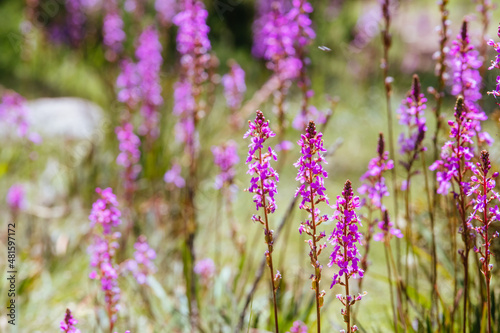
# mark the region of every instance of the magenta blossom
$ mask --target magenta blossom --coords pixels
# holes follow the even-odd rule
[[[61,332],[68,333],[80,333],[80,330],[75,327],[77,326],[75,326],[78,322],[72,315],[71,311],[68,308],[66,311],[65,317],[63,321],[61,321],[60,326]]]
[[[12,211],[19,211],[24,209],[26,205],[25,195],[25,191],[24,187],[20,184],[14,184],[9,188],[6,199],[8,205]]]
[[[41,137],[36,133],[29,131],[29,125],[27,119],[27,102],[25,98],[13,91],[4,92],[0,105],[0,123],[4,123],[11,128],[13,128],[17,131],[17,135],[21,138],[26,138],[36,144],[42,143]]]
[[[174,186],[178,188],[183,188],[185,185],[185,181],[183,177],[181,175],[181,167],[178,163],[174,163],[171,168],[171,169],[166,172],[164,176],[164,180],[166,182],[164,183],[176,185]]]
[[[402,238],[403,236],[402,232],[398,229],[393,227],[393,223],[390,220],[387,211],[384,211],[383,221],[379,221],[378,226],[381,231],[381,232],[374,235],[373,238],[376,241],[389,241],[392,236],[394,236],[398,238]]]
[[[289,331],[285,333],[308,333],[308,328],[306,324],[299,320],[298,320],[296,321],[295,321]]]
[[[210,258],[207,258],[197,261],[194,267],[194,272],[199,276],[200,276],[202,281],[205,285],[209,283],[214,276],[216,270],[215,265],[212,259]]]
[[[124,31],[124,23],[116,5],[109,5],[115,7],[105,14],[103,25],[103,43],[106,48],[106,58],[110,61],[115,61],[123,49],[123,43],[126,39],[126,35]],[[114,2],[111,0],[110,4]]]
[[[270,166],[270,159],[277,161],[277,154],[269,147],[264,153],[264,142],[268,139],[276,135],[269,127],[269,123],[265,118],[261,111],[257,111],[257,115],[254,122],[249,121],[249,130],[245,133],[244,138],[251,137],[251,141],[249,148],[248,156],[246,160],[249,169],[246,174],[254,175],[251,179],[251,185],[248,189],[249,192],[254,193],[254,201],[256,205],[256,210],[263,206],[266,201],[265,210],[269,213],[274,213],[276,207],[275,196],[277,192],[276,184],[279,180],[279,174]]]
[[[131,272],[139,284],[143,284],[146,283],[148,275],[153,275],[156,271],[156,267],[154,263],[154,259],[156,258],[156,253],[149,245],[145,236],[141,235],[138,239],[134,246],[135,250],[134,254],[134,258],[127,261],[126,265],[126,269]]]
[[[494,141],[487,132],[482,132],[481,122],[487,120],[487,116],[478,103],[482,96],[481,93],[482,81],[479,70],[483,64],[478,52],[470,42],[469,36],[467,30],[467,21],[464,21],[462,26],[461,33],[457,36],[457,40],[454,41],[449,53],[452,84],[452,89],[451,93],[455,96],[462,95],[464,99],[467,110],[467,118],[471,120],[470,130],[470,137],[478,136],[479,143],[486,142],[489,146]]]
[[[99,199],[93,204],[91,212],[89,218],[91,222],[92,229],[96,224],[102,225],[103,229],[103,234],[107,235],[111,234],[111,228],[117,226],[121,224],[121,213],[118,207],[118,203],[116,197],[113,193],[111,188],[107,188],[103,190],[97,187],[95,192],[99,194]]]
[[[337,200],[335,206],[335,211],[332,218],[337,221],[335,228],[329,239],[333,247],[332,255],[330,256],[331,260],[328,266],[336,265],[340,271],[334,275],[331,287],[333,287],[335,284],[344,283],[341,279],[342,275],[347,280],[352,277],[356,279],[363,277],[363,271],[358,265],[360,259],[360,255],[358,249],[358,245],[360,244],[362,235],[358,230],[358,225],[361,225],[360,220],[357,215],[355,210],[360,207],[360,202],[359,197],[354,196],[351,183],[348,179],[345,184],[344,189],[341,196],[337,196]]]
[[[447,141],[442,148],[441,155],[441,159],[434,162],[429,168],[431,171],[437,171],[436,175],[439,186],[436,192],[442,195],[447,195],[451,188],[452,181],[459,182],[459,173],[464,170],[471,169],[473,165],[470,161],[473,157],[470,146],[474,143],[471,138],[471,130],[472,123],[469,117],[467,117],[467,110],[464,104],[464,99],[460,96],[457,101],[455,109],[455,121],[447,121],[451,128],[450,138],[453,138],[453,141]],[[456,184],[460,187],[465,186],[465,183],[461,184]]]
[[[234,168],[239,161],[236,142],[231,140],[224,144],[220,146],[213,146],[212,151],[214,158],[214,163],[218,166],[220,170],[220,174],[217,175],[215,181],[215,188],[220,189],[224,186],[233,184],[233,182],[236,172]]]
[[[496,43],[492,40],[488,40],[488,45],[492,46],[494,49],[496,53],[495,59],[491,61],[491,65],[488,69],[490,70],[495,69],[500,69],[500,42]],[[496,85],[495,90],[487,92],[492,95],[497,99],[497,103],[499,105],[500,105],[500,101],[498,101],[500,97],[500,75],[498,75],[496,81]],[[500,25],[499,25],[497,34],[500,39]]]
[[[226,103],[228,107],[233,111],[231,112],[236,112],[240,107],[246,90],[245,79],[245,72],[237,63],[233,61],[230,67],[230,72],[223,76],[221,82],[224,88],[224,94],[226,99]]]
[[[115,130],[119,143],[119,147],[120,153],[116,159],[116,163],[124,168],[122,174],[122,178],[124,182],[124,186],[127,191],[133,191],[135,185],[135,181],[142,167],[138,164],[140,161],[140,150],[139,148],[141,143],[139,138],[133,133],[133,125],[130,123],[126,123],[121,127],[117,127]]]
[[[177,14],[178,10],[178,1],[176,0],[156,0],[155,3],[155,9],[157,12],[160,21],[163,26],[170,26],[172,23],[173,17]]]
[[[118,77],[116,81],[116,86],[118,90],[118,101],[126,104],[131,111],[140,103],[141,99],[141,91],[139,86],[141,79],[137,71],[137,66],[131,60],[127,59],[121,62],[121,72]]]

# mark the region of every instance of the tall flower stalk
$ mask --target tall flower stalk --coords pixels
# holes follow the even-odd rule
[[[350,295],[349,280],[352,278],[356,279],[363,277],[363,270],[359,267],[360,259],[360,254],[357,247],[361,245],[361,240],[362,236],[357,227],[361,224],[355,210],[360,207],[360,202],[359,197],[354,196],[350,180],[347,180],[341,195],[336,198],[335,211],[332,217],[336,221],[336,225],[329,239],[333,247],[330,259],[329,267],[335,265],[339,268],[339,272],[334,274],[332,283],[330,288],[337,284],[345,287],[345,295],[340,294],[336,296],[345,307],[341,310],[347,330],[344,332],[354,332],[358,330],[356,325],[351,325],[351,308],[356,302],[361,300],[364,294]]]
[[[490,264],[492,239],[499,237],[498,231],[493,234],[489,233],[489,228],[493,222],[500,220],[500,211],[497,204],[492,208],[492,201],[500,201],[500,197],[498,193],[493,190],[496,184],[494,178],[498,177],[499,173],[495,172],[492,176],[488,176],[491,166],[488,152],[484,150],[481,153],[480,162],[477,163],[477,167],[473,168],[474,175],[471,178],[471,186],[466,195],[472,195],[473,211],[468,221],[469,224],[476,220],[479,225],[475,227],[471,226],[476,232],[481,242],[478,246],[474,246],[474,251],[480,256],[479,260],[481,264],[481,272],[484,276],[486,284],[488,321],[487,320],[488,333],[492,333],[491,320],[491,300],[490,291],[491,273],[493,264]]]
[[[77,326],[75,326],[78,322],[72,315],[72,314],[69,308],[68,310],[67,308],[65,316],[63,321],[61,321],[60,326],[61,332],[68,333],[80,333],[80,330],[75,327]]]
[[[305,233],[312,238],[308,241],[310,249],[309,253],[311,264],[314,269],[314,275],[311,275],[312,281],[312,288],[315,292],[317,321],[317,332],[321,332],[321,325],[320,310],[323,304],[323,299],[325,294],[324,290],[320,291],[320,286],[322,266],[318,258],[324,248],[326,248],[326,243],[320,244],[320,241],[326,236],[324,231],[319,232],[318,227],[324,222],[329,220],[327,215],[321,216],[317,205],[322,202],[329,203],[328,198],[325,193],[324,180],[328,175],[323,167],[323,163],[327,163],[322,154],[327,151],[323,146],[322,132],[316,132],[316,126],[314,122],[310,121],[308,126],[298,143],[301,148],[301,155],[298,161],[293,165],[299,169],[296,179],[301,184],[295,194],[296,198],[300,193],[302,199],[299,208],[304,210],[309,214],[309,218],[305,222],[301,222],[299,229],[300,234]]]
[[[93,204],[91,213],[89,217],[93,231],[94,242],[89,248],[89,252],[91,256],[90,264],[94,269],[89,276],[92,279],[98,279],[101,283],[101,288],[104,292],[105,308],[109,322],[109,332],[113,333],[113,328],[116,322],[119,310],[120,290],[117,280],[118,276],[118,268],[115,257],[116,251],[119,246],[118,242],[121,235],[119,232],[115,232],[113,228],[121,224],[121,214],[116,197],[113,193],[111,188],[101,189],[97,187],[96,191],[99,195],[99,199]]]
[[[413,241],[412,218],[410,210],[411,178],[416,173],[414,165],[426,149],[422,143],[427,130],[426,121],[424,114],[427,99],[421,91],[420,82],[418,76],[414,75],[411,89],[407,95],[398,111],[400,125],[407,127],[401,134],[398,141],[400,148],[400,153],[404,156],[404,160],[400,162],[406,172],[406,178],[401,189],[404,193],[405,201],[406,235],[406,253],[405,276],[405,285],[409,286],[409,256],[411,251],[414,256]],[[416,286],[418,286],[418,278],[415,279]]]
[[[464,19],[460,33],[450,49],[449,55],[450,59],[451,80],[452,89],[451,93],[455,96],[459,95],[463,96],[465,105],[468,109],[467,116],[471,121],[470,132],[471,137],[476,137],[478,148],[484,143],[490,145],[494,142],[492,138],[487,132],[482,131],[481,122],[487,120],[487,116],[478,103],[482,97],[481,90],[482,79],[479,71],[483,62],[480,57],[479,53],[471,43],[469,38],[468,29],[468,22]],[[476,155],[480,152],[476,151]]]
[[[395,153],[393,127],[393,119],[391,103],[392,85],[393,78],[389,76],[389,53],[392,43],[392,37],[389,31],[391,23],[391,9],[390,0],[383,0],[381,3],[381,7],[383,22],[383,27],[381,32],[383,51],[383,56],[381,60],[381,66],[383,74],[385,92],[387,113],[389,149],[389,156],[391,160],[394,160]],[[391,171],[392,179],[392,185],[394,193],[394,205],[396,219],[398,215],[398,192],[396,176],[396,166],[395,164]],[[399,240],[396,245],[397,249],[398,263],[399,265],[400,247]]]
[[[256,205],[257,212],[262,207],[265,218],[253,214],[252,221],[261,223],[264,227],[265,242],[268,248],[265,254],[268,267],[269,267],[271,287],[273,295],[274,316],[275,330],[278,333],[279,329],[276,294],[281,279],[281,275],[279,271],[274,275],[273,256],[272,258],[274,240],[273,235],[274,231],[269,226],[269,214],[274,213],[276,208],[275,196],[277,192],[276,184],[279,180],[279,176],[270,164],[271,159],[277,160],[277,156],[270,146],[265,150],[264,145],[265,141],[277,135],[269,128],[269,123],[265,118],[261,111],[257,111],[255,121],[249,121],[249,130],[245,133],[244,138],[251,137],[251,141],[249,148],[248,156],[246,160],[249,169],[246,173],[252,175],[250,186],[247,191],[254,194],[253,200]]]
[[[492,40],[488,40],[488,45],[492,46],[494,49],[496,53],[495,59],[491,61],[491,66],[488,68],[489,70],[496,69],[500,70],[500,42],[496,43]],[[493,95],[495,97],[497,105],[499,105],[500,107],[500,74],[497,78],[495,90],[491,91],[488,92],[489,95]],[[499,25],[497,34],[500,39],[500,25]]]
[[[437,170],[436,176],[439,186],[436,193],[446,195],[451,191],[455,200],[461,225],[459,232],[461,233],[464,244],[464,249],[459,251],[464,269],[464,290],[463,313],[463,331],[466,333],[468,312],[467,313],[469,294],[469,267],[468,262],[469,254],[472,244],[470,224],[467,223],[467,205],[466,189],[469,185],[466,181],[466,174],[471,168],[473,164],[469,161],[474,157],[471,148],[473,142],[471,138],[471,131],[472,121],[467,115],[468,111],[462,96],[459,96],[455,107],[455,121],[448,122],[451,128],[451,132],[450,137],[453,141],[447,141],[442,148],[441,155],[441,159],[434,162],[429,168],[431,170]]]

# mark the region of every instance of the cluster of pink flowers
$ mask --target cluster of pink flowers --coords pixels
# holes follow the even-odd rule
[[[125,103],[130,110],[132,110],[140,103],[141,97],[141,91],[139,86],[141,79],[137,72],[136,68],[136,64],[130,60],[126,59],[121,62],[121,72],[117,78],[116,82],[116,86],[118,90],[117,98],[119,102]]]
[[[248,156],[246,160],[249,169],[246,174],[254,175],[250,180],[251,185],[248,189],[248,191],[255,194],[253,200],[255,202],[257,211],[263,204],[263,197],[266,197],[266,207],[263,208],[269,213],[274,213],[276,207],[275,196],[277,192],[277,188],[276,184],[279,180],[279,174],[271,167],[270,163],[271,159],[277,160],[277,155],[269,145],[267,152],[263,152],[264,147],[263,145],[266,140],[276,135],[269,127],[269,123],[265,118],[261,111],[257,111],[257,115],[254,122],[249,121],[249,130],[245,133],[244,138],[251,137],[251,143],[249,146]],[[262,186],[258,183],[261,182]]]
[[[240,107],[243,100],[244,94],[246,90],[245,79],[245,73],[243,69],[234,61],[232,61],[230,67],[230,72],[223,76],[221,82],[224,88],[224,93],[226,100],[226,105],[230,108],[232,112],[236,112]]]
[[[102,225],[102,234],[98,232],[93,233],[94,242],[89,248],[89,252],[91,257],[90,262],[91,266],[95,268],[88,276],[92,279],[99,279],[101,283],[101,289],[103,290],[106,305],[106,309],[110,322],[110,327],[112,328],[117,319],[117,314],[119,310],[120,290],[117,280],[118,276],[118,268],[115,262],[116,251],[119,246],[118,241],[121,236],[120,232],[113,232],[112,228],[117,226],[122,223],[120,219],[121,213],[117,207],[118,203],[116,197],[113,193],[111,188],[102,189],[98,188],[96,190],[100,197],[93,205],[89,218],[91,222],[91,226],[94,230],[98,225]]]
[[[156,0],[155,3],[155,9],[157,12],[159,19],[160,23],[164,26],[170,26],[172,23],[173,17],[177,14],[178,10],[178,1],[174,0]]]
[[[424,135],[427,130],[424,112],[426,108],[426,104],[427,100],[421,90],[420,83],[417,75],[414,75],[412,87],[398,110],[399,116],[399,123],[408,128],[408,135],[403,132],[401,133],[399,139],[399,144],[401,148],[401,154],[412,155],[408,158],[414,161],[417,157],[419,152],[425,151],[425,147],[421,146]]]
[[[130,112],[140,104],[140,112],[142,116],[142,122],[138,129],[138,133],[151,139],[156,139],[159,134],[159,130],[158,126],[159,116],[158,108],[163,104],[162,90],[159,75],[162,63],[162,46],[159,40],[158,33],[154,27],[148,27],[139,36],[137,49],[135,54],[138,61],[135,63],[130,60],[124,60],[121,64],[121,72],[116,81],[116,85],[118,89],[118,100],[126,104]]]
[[[80,333],[80,330],[75,327],[77,326],[75,326],[78,322],[72,315],[70,310],[68,309],[67,308],[65,316],[63,321],[61,321],[60,326],[61,332],[68,333]]]
[[[359,252],[357,247],[361,240],[361,234],[358,230],[358,225],[361,225],[355,210],[360,207],[360,202],[359,197],[354,196],[352,188],[351,182],[347,179],[341,196],[337,196],[335,207],[336,208],[332,218],[337,221],[335,228],[329,239],[333,247],[333,250],[330,256],[331,260],[329,266],[335,265],[339,268],[339,272],[334,275],[331,287],[337,284],[343,284],[340,277],[345,276],[346,280],[352,277],[357,278],[363,277],[363,271],[358,265],[360,258]]]
[[[12,211],[17,212],[24,209],[26,205],[25,198],[25,192],[24,187],[20,184],[13,184],[9,189],[7,193],[6,201],[8,205]]]
[[[195,126],[199,106],[196,102],[196,98],[201,92],[201,85],[208,80],[208,74],[206,70],[209,66],[211,45],[208,36],[209,28],[206,22],[208,14],[202,2],[197,0],[189,0],[183,2],[183,9],[173,19],[173,23],[178,26],[177,43],[177,49],[181,56],[181,63],[182,71],[180,80],[174,86],[174,114],[180,118],[176,126],[176,134],[177,140],[185,143],[188,149],[193,152],[197,146],[197,142]]]
[[[117,127],[115,130],[119,143],[119,147],[120,153],[116,160],[117,164],[125,168],[123,172],[123,180],[126,191],[132,191],[134,188],[135,181],[138,175],[141,170],[141,166],[138,164],[140,160],[140,139],[133,133],[133,125],[130,123],[126,123],[121,127]]]
[[[378,226],[381,231],[381,232],[374,235],[373,238],[376,241],[389,241],[392,236],[394,236],[398,238],[402,238],[403,236],[402,232],[397,228],[394,228],[394,224],[390,221],[389,216],[387,211],[385,210],[383,213],[383,218],[382,220],[378,222]]]
[[[366,173],[361,176],[360,180],[364,182],[358,190],[359,193],[368,197],[369,201],[367,203],[366,199],[363,199],[361,205],[366,205],[371,209],[372,207],[384,211],[385,207],[382,202],[383,197],[390,196],[383,175],[386,171],[391,170],[394,166],[393,161],[388,158],[389,152],[384,150],[384,141],[382,133],[379,136],[378,146],[377,148],[378,156],[370,160]]]
[[[104,5],[107,9],[106,13],[104,17],[102,31],[103,29],[103,43],[106,49],[106,55],[107,60],[111,61],[115,61],[123,49],[123,43],[126,39],[126,35],[124,31],[124,23],[119,11],[116,0],[110,0]]]
[[[467,115],[468,111],[464,104],[464,99],[460,96],[457,101],[455,109],[455,121],[450,120],[448,123],[451,127],[451,131],[450,138],[453,138],[453,141],[447,141],[442,148],[440,159],[435,162],[428,168],[433,171],[437,170],[436,176],[439,184],[437,192],[442,195],[447,195],[450,190],[452,181],[458,182],[459,173],[463,164],[464,170],[472,168],[473,164],[469,162],[473,156],[470,146],[474,143],[471,138],[471,130],[472,122]],[[466,184],[459,184],[460,187]]]
[[[302,234],[303,231],[319,240],[325,236],[324,233],[317,235],[311,235],[311,229],[315,228],[328,219],[326,215],[320,217],[320,210],[314,206],[321,202],[325,202],[329,204],[328,198],[325,192],[324,179],[329,176],[323,167],[323,163],[327,163],[322,155],[326,150],[323,146],[322,132],[317,132],[314,122],[311,121],[304,134],[301,134],[301,139],[297,142],[301,148],[301,155],[298,161],[293,165],[299,169],[296,179],[301,184],[297,190],[295,196],[301,195],[300,209],[305,209],[310,215],[309,219],[301,223],[298,231]]]
[[[181,171],[182,171],[181,167],[178,163],[174,163],[171,168],[171,169],[167,171],[164,175],[164,179],[165,183],[169,184],[173,184],[175,187],[179,188],[183,188],[185,185],[185,181],[183,177],[181,175]]]
[[[308,333],[308,328],[306,324],[299,320],[298,320],[296,321],[295,321],[289,331],[285,333]]]
[[[215,274],[216,269],[213,260],[210,258],[206,258],[201,260],[197,261],[194,267],[194,271],[199,277],[200,275],[201,280],[204,285],[208,285]]]
[[[156,253],[149,245],[145,236],[142,234],[134,245],[135,250],[133,259],[128,260],[126,265],[126,269],[131,272],[139,284],[144,284],[147,280],[147,276],[156,273],[156,267],[154,263],[154,259],[156,258]]]
[[[455,96],[462,95],[464,98],[466,108],[468,109],[467,116],[471,121],[470,132],[471,137],[478,135],[479,143],[484,142],[491,145],[493,140],[487,132],[481,132],[481,121],[488,120],[486,115],[477,102],[481,99],[481,86],[482,80],[479,71],[483,62],[479,56],[479,53],[470,42],[469,36],[467,30],[467,21],[464,21],[460,33],[450,49],[449,56],[452,84],[452,89],[451,93]]]
[[[25,98],[13,91],[9,91],[3,94],[0,105],[0,121],[11,127],[15,128],[19,137],[22,138],[26,138],[36,144],[41,143],[41,137],[37,133],[29,131],[29,125],[27,119],[27,107]]]
[[[217,175],[215,181],[215,188],[220,190],[223,186],[232,184],[235,176],[235,171],[234,166],[239,162],[239,158],[237,150],[237,143],[231,140],[224,144],[220,146],[213,146],[212,151],[214,158],[214,162],[220,169],[220,174]]]
[[[107,188],[103,190],[97,187],[95,192],[99,194],[99,199],[95,202],[93,204],[89,219],[91,222],[91,227],[93,228],[97,225],[101,225],[103,229],[103,234],[107,235],[112,233],[112,227],[115,227],[121,224],[121,213],[118,207],[118,202],[115,195],[113,193],[111,188]]]
[[[468,224],[470,223],[472,228],[476,231],[483,243],[473,249],[480,254],[480,261],[483,265],[483,273],[486,277],[492,269],[492,264],[490,264],[491,248],[492,239],[498,237],[498,231],[492,234],[488,232],[489,228],[493,222],[500,221],[500,212],[498,205],[487,207],[495,201],[500,201],[500,195],[494,189],[496,184],[495,179],[500,174],[496,172],[489,176],[488,175],[491,165],[488,152],[484,150],[481,153],[481,160],[473,170],[474,176],[471,177],[471,185],[467,192],[467,196],[472,196],[473,211],[469,218]],[[472,226],[474,220],[478,221],[479,225],[475,227]]]
[[[163,99],[161,95],[162,90],[159,76],[162,63],[162,46],[159,40],[158,32],[152,26],[145,29],[141,34],[138,41],[138,46],[135,53],[138,60],[137,67],[137,72],[141,80],[140,88],[142,93],[142,100],[141,113],[144,120],[142,124],[139,128],[139,134],[149,136],[152,138],[157,138],[159,134],[158,124],[159,116],[158,107],[163,104]]]

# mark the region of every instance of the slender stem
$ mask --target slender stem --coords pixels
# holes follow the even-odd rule
[[[398,333],[398,323],[395,305],[394,303],[394,299],[392,283],[392,277],[390,263],[388,252],[388,247],[390,246],[386,240],[385,242],[384,251],[385,255],[388,277],[390,293],[391,305],[393,315],[394,333]]]
[[[320,306],[320,295],[319,286],[321,275],[320,269],[318,261],[317,249],[316,238],[316,229],[315,214],[314,195],[312,186],[308,186],[310,187],[311,212],[313,233],[312,237],[313,243],[313,249],[312,249],[314,261],[313,265],[315,269],[315,285],[314,283],[315,291],[316,304],[317,326],[317,333],[321,332]],[[309,158],[309,165],[313,165],[312,162],[312,154]],[[310,148],[312,153],[314,147],[310,142]],[[312,172],[309,172],[309,174],[312,178]],[[312,184],[313,179],[310,180]]]
[[[273,248],[272,241],[272,236],[271,231],[269,228],[267,208],[265,195],[264,190],[264,186],[263,179],[264,178],[260,177],[260,184],[262,192],[261,196],[262,200],[262,205],[264,209],[266,239],[271,236],[271,242],[266,241],[268,247],[268,251],[269,257],[268,264],[270,271],[271,283],[271,287],[273,295],[274,316],[275,326],[275,332],[278,333],[279,331],[277,310],[276,293],[276,289],[274,285],[274,273],[272,257]],[[262,153],[262,149],[259,149],[259,161],[261,165],[263,164]]]
[[[345,274],[345,280],[346,300],[346,319],[347,331],[345,332],[351,332],[350,319],[350,307],[349,288],[349,281],[348,276],[349,275]],[[344,249],[344,253],[346,253],[346,249]]]
[[[485,250],[483,266],[483,273],[485,277],[487,298],[488,324],[488,333],[492,333],[491,324],[491,310],[490,287],[490,280],[489,261],[490,257],[489,250],[489,235],[488,233],[489,225],[487,209],[488,200],[487,195],[488,191],[487,184],[487,170],[483,174],[483,223],[485,227],[484,230]]]

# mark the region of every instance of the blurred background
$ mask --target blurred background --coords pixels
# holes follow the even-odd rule
[[[60,0],[3,0],[0,4],[0,95],[9,90],[15,91],[28,100],[27,118],[31,131],[39,134],[43,142],[35,145],[14,135],[7,124],[1,124],[0,179],[0,214],[3,222],[13,218],[5,199],[12,184],[20,184],[26,193],[22,210],[16,215],[18,282],[18,326],[11,328],[4,316],[0,317],[0,331],[37,332],[57,331],[66,309],[71,308],[82,332],[105,332],[106,315],[102,309],[99,282],[89,279],[90,270],[87,249],[91,241],[88,217],[97,187],[115,189],[120,203],[124,205],[120,167],[114,162],[119,152],[115,131],[124,108],[117,100],[116,79],[120,72],[119,59],[133,57],[138,37],[145,27],[155,25],[159,31],[163,60],[160,75],[164,103],[160,109],[160,135],[140,161],[142,168],[132,206],[135,235],[144,234],[157,254],[157,270],[146,285],[137,285],[131,276],[120,277],[121,309],[115,330],[119,332],[190,332],[182,259],[181,192],[165,184],[162,176],[178,161],[184,168],[183,147],[174,136],[173,87],[179,76],[180,57],[176,50],[177,26],[160,20],[153,0],[141,0],[140,9],[122,10],[126,37],[122,53],[115,57],[107,52],[102,39],[103,12],[90,4],[78,39],[73,38],[71,28],[67,23],[67,2]],[[200,151],[196,203],[199,228],[195,243],[197,259],[210,258],[215,262],[215,271],[208,281],[199,285],[201,319],[206,332],[231,332],[236,325],[243,303],[265,249],[261,229],[249,219],[255,210],[251,194],[244,192],[250,180],[245,163],[248,141],[243,139],[246,127],[231,126],[220,78],[229,71],[229,60],[236,60],[246,73],[245,106],[272,75],[264,60],[252,56],[252,26],[257,14],[255,1],[243,0],[206,0],[210,42],[219,63],[212,78],[214,89],[213,109],[200,122]],[[311,15],[316,38],[308,48],[310,63],[308,69],[314,93],[310,103],[322,111],[331,110],[332,115],[324,132],[325,147],[336,147],[335,153],[328,157],[326,188],[330,199],[340,195],[345,179],[351,179],[356,190],[370,158],[375,157],[377,134],[387,130],[385,95],[380,60],[382,56],[380,4],[376,1],[360,0],[311,1],[314,9]],[[418,73],[429,101],[426,113],[428,128],[435,129],[435,119],[431,110],[435,103],[426,88],[437,85],[434,54],[440,46],[436,28],[440,21],[439,7],[434,0],[401,0],[393,2],[392,45],[389,56],[389,75],[393,77],[392,107],[394,112],[411,86],[412,74]],[[279,290],[280,323],[284,333],[297,320],[302,320],[314,331],[314,296],[308,279],[312,271],[307,254],[309,250],[297,230],[305,215],[296,209],[275,246],[275,260],[284,277]],[[391,327],[391,313],[382,244],[374,244],[364,286],[368,294],[358,305],[357,321],[363,332],[384,332]],[[299,155],[297,142],[301,134],[290,125],[300,109],[301,90],[293,83],[285,102],[286,138],[294,144],[292,150],[280,157],[280,179],[277,198],[278,208],[271,221],[272,228],[277,228],[296,190],[296,170],[293,166]],[[232,189],[235,233],[231,234],[230,220],[221,207],[221,193],[213,186],[217,172],[210,148],[233,139],[238,144],[240,161]],[[422,268],[431,265],[428,253],[429,225],[423,188],[423,176],[415,176],[412,201],[417,239],[417,253],[412,264]],[[455,39],[464,16],[469,17],[471,42],[478,46],[482,32],[481,16],[472,0],[453,0],[449,6],[451,39]],[[265,274],[250,305],[246,323],[251,331],[271,331],[269,295]],[[324,264],[322,286],[327,292],[322,318],[327,332],[337,330],[344,326],[335,295],[342,291],[329,288],[334,270]],[[493,98],[485,96],[481,103],[490,119],[483,125],[496,141],[489,149],[494,171],[500,166],[499,125],[500,114]],[[453,270],[445,243],[438,242],[440,293],[444,303],[453,299]],[[430,307],[428,270],[418,269],[422,288],[415,292],[421,307]],[[270,96],[259,106],[276,130],[277,116],[273,111],[274,97]],[[447,88],[442,110],[446,120],[453,116],[454,99]],[[495,40],[500,10],[494,9],[486,36]],[[448,221],[441,217],[436,224],[438,240],[449,238]],[[483,91],[494,90],[497,72],[485,71]],[[132,239],[120,251],[119,258],[132,257]],[[424,319],[415,315],[414,331],[422,331]],[[254,110],[241,116],[243,123],[252,118]],[[0,282],[0,295],[6,294],[7,282]],[[6,238],[5,222],[0,233],[3,244]],[[488,49],[486,62],[494,58],[493,49]],[[334,210],[324,205],[322,212],[330,215]],[[324,225],[328,235],[334,225],[329,222]],[[396,137],[404,129],[395,122]],[[494,290],[498,293],[499,282],[493,277]],[[0,253],[3,258],[7,247],[1,246]],[[432,156],[427,154],[427,165],[432,164]],[[235,249],[235,243],[243,247],[242,253]],[[446,133],[442,133],[439,142],[446,141]],[[423,143],[430,147],[430,135]],[[392,199],[386,202],[391,211]]]

